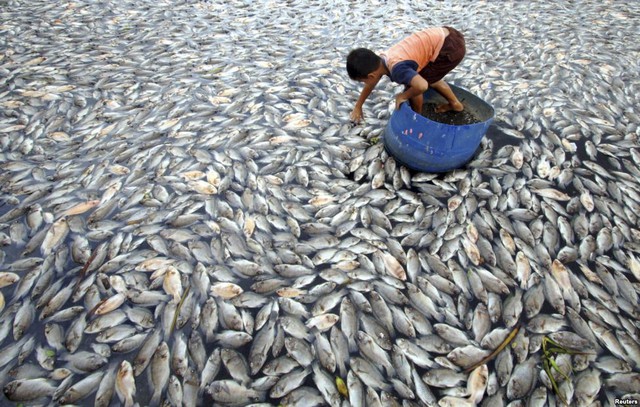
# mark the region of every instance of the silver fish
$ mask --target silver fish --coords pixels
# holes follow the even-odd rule
[[[3,389],[4,394],[9,400],[18,402],[25,401],[32,401],[44,397],[53,395],[56,387],[49,378],[38,378],[36,379],[21,379],[12,381],[6,384]]]

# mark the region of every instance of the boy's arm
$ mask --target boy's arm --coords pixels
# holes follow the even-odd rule
[[[363,114],[362,109],[364,103],[375,87],[379,81],[379,78],[378,81],[365,83],[365,84],[357,101],[353,110],[350,115],[350,119],[358,124],[363,118]]]
[[[411,80],[408,88],[403,92],[396,96],[396,109],[398,109],[402,103],[408,100],[425,92],[429,87],[428,82],[421,76],[417,73]]]

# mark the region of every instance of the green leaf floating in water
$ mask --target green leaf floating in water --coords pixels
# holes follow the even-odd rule
[[[346,384],[342,378],[338,376],[336,376],[335,380],[337,389],[338,391],[343,397],[348,398],[348,389]]]
[[[568,354],[572,355],[577,354],[587,354],[591,352],[584,352],[567,349],[546,336],[542,339],[543,361],[543,366],[546,373],[556,394],[564,404],[568,404],[563,395],[559,391],[558,385],[555,378],[554,378],[552,370],[555,370],[567,380],[571,380],[569,376],[556,364],[555,357],[559,354]],[[574,371],[571,368],[570,374]]]

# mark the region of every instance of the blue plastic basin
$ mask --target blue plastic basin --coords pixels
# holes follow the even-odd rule
[[[390,154],[403,165],[414,170],[425,172],[445,172],[461,167],[472,158],[494,117],[494,111],[493,107],[475,95],[464,89],[450,84],[450,86],[467,111],[474,115],[481,122],[464,125],[452,125],[436,122],[414,112],[408,102],[403,103],[400,108],[394,111],[385,129],[383,140],[385,147]],[[434,103],[439,104],[446,103],[445,99],[433,89],[429,89],[424,95],[423,103]]]

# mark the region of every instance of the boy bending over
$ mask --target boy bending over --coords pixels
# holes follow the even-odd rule
[[[423,100],[423,93],[431,86],[449,102],[438,106],[436,112],[443,112],[451,110],[462,111],[464,107],[454,94],[449,86],[442,78],[460,63],[466,52],[464,37],[461,33],[453,28],[447,26],[430,28],[412,34],[379,55],[366,48],[360,48],[352,50],[347,57],[347,71],[350,78],[365,84],[358,100],[350,116],[351,120],[357,123],[361,121],[363,117],[362,106],[383,75],[388,76],[394,82],[405,85],[405,91],[396,96],[396,109],[404,102],[409,99],[412,109],[421,115]]]

